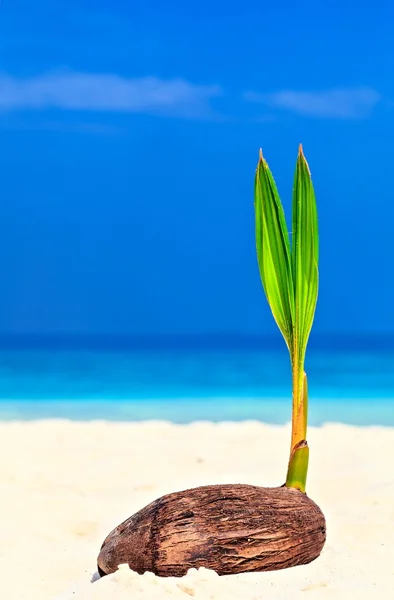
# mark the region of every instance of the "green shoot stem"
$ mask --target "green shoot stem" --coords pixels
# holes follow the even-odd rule
[[[305,492],[309,458],[309,451],[306,439],[307,430],[308,402],[307,377],[304,371],[304,360],[297,360],[293,354],[292,361],[293,393],[292,418],[291,445],[290,456],[286,481],[286,487],[293,487]]]

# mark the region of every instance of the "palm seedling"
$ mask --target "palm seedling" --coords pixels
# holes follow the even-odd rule
[[[274,570],[308,563],[318,557],[325,543],[325,519],[320,509],[305,493],[309,454],[306,440],[308,399],[307,379],[304,370],[306,348],[314,316],[318,287],[318,237],[316,203],[309,169],[300,145],[294,181],[292,217],[292,244],[289,238],[284,213],[273,177],[261,152],[255,176],[256,245],[260,274],[269,305],[289,350],[292,372],[292,423],[291,446],[286,482],[282,487],[268,488],[237,484],[205,486],[166,495],[154,501],[114,529],[105,539],[98,557],[98,570],[101,576],[115,571],[120,563],[128,563],[131,569],[139,573],[150,571],[161,576],[183,576],[190,568],[207,567],[221,575],[252,571]]]

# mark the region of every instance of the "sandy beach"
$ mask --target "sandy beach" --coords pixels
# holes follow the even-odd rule
[[[191,571],[182,579],[160,579],[149,573],[140,576],[123,567],[116,573],[97,581],[96,558],[103,539],[114,526],[162,494],[204,484],[225,483],[247,483],[273,487],[283,483],[287,466],[290,426],[270,426],[255,422],[213,424],[204,422],[181,426],[158,422],[132,423],[43,421],[0,423],[1,462],[0,475],[2,517],[0,527],[2,542],[0,549],[1,597],[5,600],[106,600],[182,598],[214,599],[307,598],[370,598],[372,593],[381,599],[391,599],[394,586],[394,475],[391,462],[394,445],[394,429],[380,427],[360,428],[330,423],[308,431],[311,456],[307,492],[324,511],[327,522],[327,543],[320,558],[308,565],[283,571],[220,577],[208,570]]]

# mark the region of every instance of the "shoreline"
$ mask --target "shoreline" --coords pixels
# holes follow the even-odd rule
[[[233,422],[256,421],[276,425],[285,425],[289,421],[291,413],[291,401],[288,397],[267,398],[269,397],[244,397],[198,398],[165,398],[161,399],[101,400],[0,400],[0,422],[22,421],[65,420],[87,422],[95,421],[124,422],[136,422],[151,421],[154,414],[156,420],[180,424],[189,424],[200,420],[218,422],[229,421]],[[353,426],[385,426],[394,427],[394,398],[318,398],[314,397],[311,402],[308,419],[310,426],[319,427],[327,423],[342,423]]]

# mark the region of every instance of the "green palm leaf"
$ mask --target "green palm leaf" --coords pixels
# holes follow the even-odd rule
[[[292,227],[293,231],[291,255],[294,286],[295,309],[294,352],[293,360],[297,363],[300,378],[303,378],[303,366],[307,344],[314,317],[318,293],[318,230],[316,201],[309,168],[300,146],[295,173],[293,193]]]
[[[256,246],[259,269],[262,282],[269,305],[280,330],[289,348],[293,345],[294,302],[294,287],[291,268],[291,259],[289,238],[283,209],[275,182],[267,164],[260,151],[260,155],[255,178],[255,212]]]

